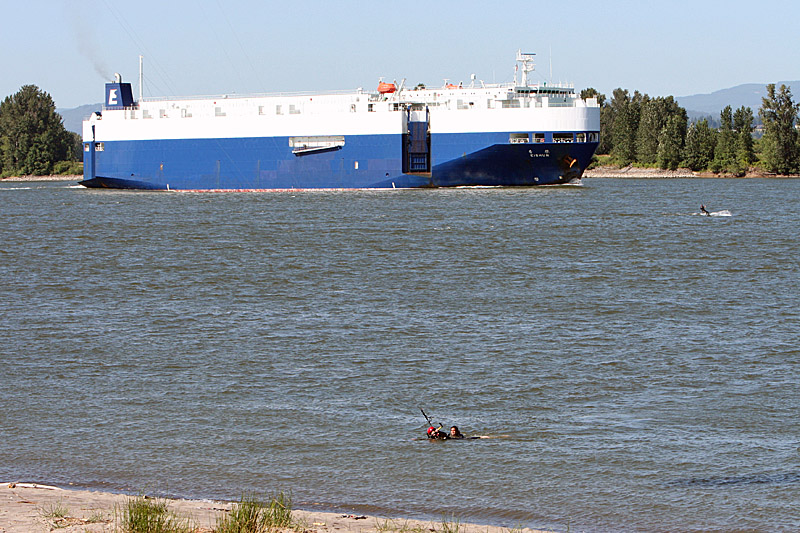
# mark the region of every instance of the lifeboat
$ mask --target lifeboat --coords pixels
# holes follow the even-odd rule
[[[397,89],[394,83],[391,83],[379,82],[378,88],[378,92],[381,94],[394,93]]]

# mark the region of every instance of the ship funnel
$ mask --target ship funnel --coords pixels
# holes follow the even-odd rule
[[[115,81],[110,83],[106,83],[106,95],[104,104],[106,109],[122,109],[131,107],[136,105],[132,95],[131,84],[122,82],[122,77],[119,73],[115,73]]]

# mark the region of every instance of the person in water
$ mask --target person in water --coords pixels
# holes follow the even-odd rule
[[[448,438],[453,439],[461,439],[465,438],[464,436],[459,430],[457,426],[453,426],[450,428],[450,432]]]
[[[435,428],[431,425],[427,430],[427,435],[428,439],[436,439],[443,440],[448,438],[447,434],[442,431],[441,432],[441,428]]]
[[[704,205],[701,205],[701,210],[702,214],[706,215],[707,216],[711,216],[711,213],[706,209]]]

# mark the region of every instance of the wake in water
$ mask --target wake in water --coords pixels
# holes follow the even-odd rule
[[[731,217],[732,215],[729,210],[721,210],[719,211],[706,213],[700,212],[695,212],[691,215],[701,216],[720,217]]]
[[[432,439],[425,437],[415,437],[410,440],[416,441],[439,442],[458,442],[474,440],[493,439],[507,439],[511,438],[511,435],[477,435],[473,436],[466,436],[462,438],[452,439],[454,438],[442,439]]]

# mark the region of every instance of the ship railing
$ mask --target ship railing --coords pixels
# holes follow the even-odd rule
[[[136,104],[128,106],[118,106],[113,108],[112,110],[122,110],[126,111],[133,110],[139,110],[139,106],[137,102]],[[101,110],[106,111],[110,109],[110,108],[105,105],[103,105]]]

